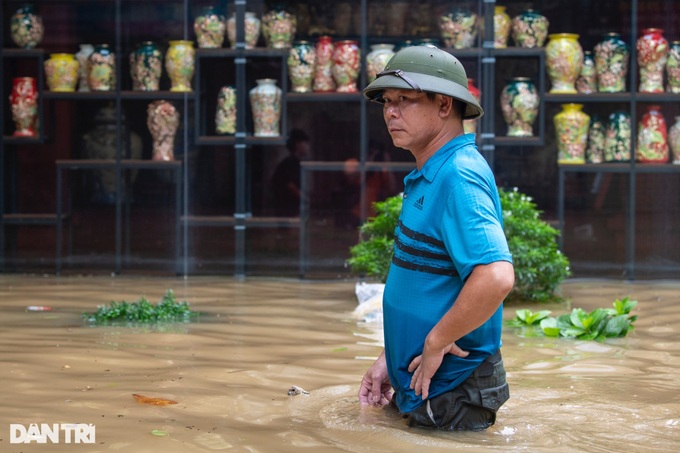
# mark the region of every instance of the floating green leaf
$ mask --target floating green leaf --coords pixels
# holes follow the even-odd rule
[[[628,332],[634,328],[633,323],[637,320],[637,316],[628,314],[637,305],[637,301],[631,301],[627,296],[626,298],[614,301],[614,309],[597,308],[590,313],[580,308],[574,308],[570,313],[560,315],[556,317],[549,317],[550,312],[546,310],[534,313],[527,309],[516,310],[517,317],[507,322],[509,326],[529,328],[539,322],[542,334],[549,337],[563,337],[584,340],[590,340],[603,341],[607,338],[620,337],[626,336]],[[534,335],[533,330],[530,335]]]

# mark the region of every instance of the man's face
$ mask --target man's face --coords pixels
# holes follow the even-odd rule
[[[406,149],[412,152],[416,152],[424,148],[436,134],[437,126],[441,124],[442,119],[440,115],[439,103],[441,96],[437,95],[434,101],[428,98],[427,93],[401,89],[386,89],[382,95],[384,101],[383,108],[384,119],[395,146]]]

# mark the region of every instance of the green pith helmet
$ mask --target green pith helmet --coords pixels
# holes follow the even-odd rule
[[[386,88],[405,89],[443,94],[466,103],[464,119],[480,118],[484,111],[468,89],[468,82],[466,72],[459,60],[452,55],[434,46],[427,46],[413,46],[404,48],[398,51],[389,61],[382,72],[378,74],[376,79],[362,91],[366,99],[379,101],[382,93]]]

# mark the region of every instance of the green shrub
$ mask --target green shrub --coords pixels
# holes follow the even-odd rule
[[[515,271],[515,285],[507,300],[545,302],[560,299],[556,294],[556,289],[561,282],[570,275],[569,261],[558,248],[557,238],[560,232],[539,218],[542,212],[537,209],[531,198],[521,193],[516,189],[510,190],[499,189],[504,218],[504,229],[511,254],[512,252]]]
[[[350,257],[347,262],[353,272],[360,275],[377,279],[385,283],[393,253],[394,241],[393,237],[403,202],[403,195],[399,194],[383,201],[374,203],[374,208],[376,212],[376,216],[369,219],[360,226],[360,242],[350,248]]]
[[[504,214],[504,229],[513,258],[515,270],[515,285],[507,300],[546,302],[560,299],[555,292],[559,284],[570,275],[568,258],[559,251],[557,241],[558,231],[539,218],[541,213],[528,196],[522,194],[515,189],[510,191],[499,189],[500,198]],[[353,273],[385,282],[393,252],[393,236],[397,223],[403,199],[401,194],[374,204],[377,215],[368,219],[360,228],[360,242],[350,248],[350,257],[347,262]]]

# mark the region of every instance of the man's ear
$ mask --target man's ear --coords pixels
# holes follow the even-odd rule
[[[449,96],[438,94],[439,100],[438,99],[439,105],[439,117],[445,118],[451,115],[453,108],[453,98]]]

